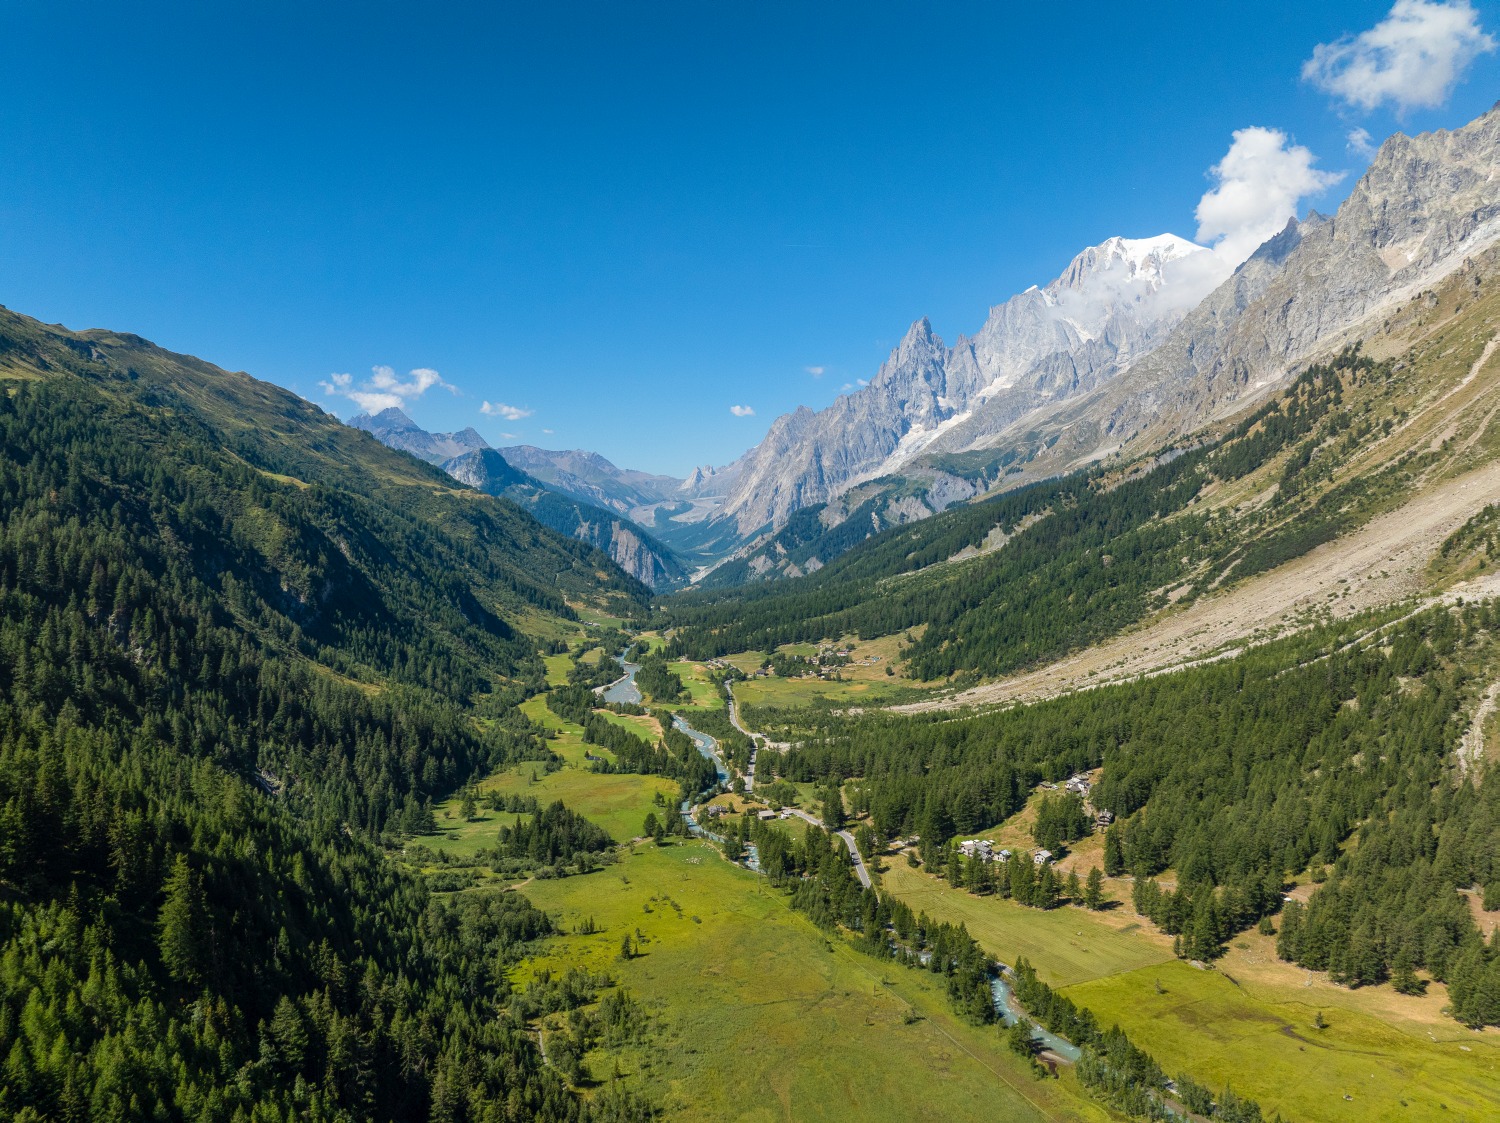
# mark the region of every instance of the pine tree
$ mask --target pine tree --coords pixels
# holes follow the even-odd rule
[[[1090,871],[1086,882],[1084,902],[1089,909],[1098,911],[1103,905],[1103,879],[1098,867],[1094,867]]]
[[[824,794],[823,801],[823,818],[824,826],[830,831],[842,830],[846,822],[841,790],[837,784],[831,784]]]
[[[1116,877],[1124,873],[1126,866],[1120,834],[1119,823],[1111,825],[1105,832],[1104,861],[1104,871],[1107,876]]]
[[[165,899],[158,918],[158,941],[164,966],[175,980],[189,986],[195,986],[202,980],[205,916],[201,890],[196,876],[189,866],[185,856],[177,855],[165,887]]]

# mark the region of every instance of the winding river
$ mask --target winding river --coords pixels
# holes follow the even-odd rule
[[[689,737],[700,754],[713,763],[718,782],[727,786],[732,776],[718,752],[718,743],[715,738],[692,727],[681,714],[675,714],[673,720],[674,727]],[[634,680],[641,665],[627,662],[620,656],[616,656],[624,673],[622,677],[601,691],[602,700],[608,704],[642,704],[644,696]],[[697,836],[723,841],[721,836],[707,830],[697,821],[691,800],[684,800],[679,808],[692,833]],[[758,854],[753,844],[747,844],[748,856],[744,864],[752,870],[759,872]]]
[[[716,739],[692,727],[681,714],[675,714],[673,721],[676,728],[691,738],[700,754],[713,763],[720,783],[727,785],[731,775],[719,753]],[[605,703],[642,704],[643,696],[634,679],[640,665],[620,660],[624,675],[601,692]],[[1003,1025],[1009,1027],[1018,1020],[1010,987],[1003,971],[992,980],[991,987],[996,1011]],[[1077,1063],[1082,1052],[1071,1043],[1039,1026],[1033,1028],[1033,1038],[1044,1048],[1071,1063]],[[722,837],[707,830],[696,820],[690,800],[684,800],[679,808],[694,835],[722,841]],[[759,870],[758,856],[752,843],[748,848],[749,856],[745,864],[752,870]]]

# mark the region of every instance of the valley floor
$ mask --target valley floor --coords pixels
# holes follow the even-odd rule
[[[547,955],[518,969],[516,982],[523,987],[537,972],[575,967],[608,973],[651,1011],[650,1034],[644,1045],[591,1053],[586,1061],[596,1078],[618,1071],[663,1103],[669,1118],[704,1120],[1102,1120],[1109,1115],[1086,1100],[1073,1080],[1037,1081],[1005,1046],[996,1028],[968,1026],[950,1013],[939,980],[927,973],[873,960],[817,929],[762,878],[729,863],[707,842],[663,846],[640,844],[619,865],[585,876],[527,885],[527,896],[570,932],[591,918],[599,932],[550,940]],[[622,934],[631,934],[641,946],[641,957],[622,962],[618,955]]]
[[[1268,1119],[1274,1111],[1288,1119],[1363,1122],[1374,1120],[1487,1120],[1500,1113],[1500,1033],[1469,1031],[1442,1013],[1447,991],[1437,983],[1421,999],[1398,995],[1387,985],[1351,990],[1275,957],[1274,937],[1242,932],[1212,970],[1174,959],[1170,941],[1130,908],[1128,879],[1109,882],[1110,893],[1124,904],[1098,914],[1070,906],[1043,912],[995,897],[978,898],[896,860],[889,860],[881,888],[936,919],[964,923],[985,950],[1007,963],[1026,956],[1046,981],[1095,1014],[1104,1025],[1116,1023],[1151,1052],[1170,1074],[1184,1072],[1216,1088],[1227,1084],[1259,1101]],[[1326,1028],[1313,1028],[1317,1012],[1323,1012]]]

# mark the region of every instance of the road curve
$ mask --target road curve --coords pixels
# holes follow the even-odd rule
[[[869,874],[866,868],[852,834],[846,830],[842,830],[835,833],[845,844],[851,857],[857,877],[865,888],[871,888],[872,884]],[[823,827],[822,821],[799,809],[793,808],[786,808],[787,812],[815,826]]]
[[[751,747],[748,765],[743,778],[744,790],[747,794],[753,790],[760,738],[743,725],[738,716],[737,702],[733,694],[733,682],[727,682],[725,686],[728,697],[728,715],[733,727],[747,737],[751,743]]]
[[[732,683],[726,683],[729,696],[729,717],[734,727],[751,740],[752,746],[750,761],[744,780],[746,793],[752,790],[757,752],[759,747],[759,737],[748,729],[740,722],[737,711],[737,704],[733,696]],[[872,888],[872,882],[852,834],[846,830],[835,832],[843,840],[851,857],[857,877],[865,888]],[[787,808],[788,813],[796,816],[811,824],[821,827],[823,822],[796,808]]]

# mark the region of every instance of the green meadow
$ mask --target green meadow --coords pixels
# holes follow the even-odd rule
[[[524,892],[571,933],[589,919],[599,931],[548,940],[545,955],[517,969],[515,983],[523,988],[538,970],[562,971],[573,965],[608,973],[650,1012],[650,1039],[642,1045],[593,1052],[585,1059],[596,1080],[620,1078],[649,1092],[672,1118],[712,1121],[851,1120],[904,1122],[912,1120],[1106,1120],[1108,1116],[1085,1098],[1071,1076],[1037,1082],[1006,1049],[995,1027],[971,1027],[950,1014],[939,981],[929,974],[875,961],[817,930],[762,878],[728,863],[708,844],[692,842],[660,848],[642,843],[620,864],[588,875],[527,885]],[[619,958],[621,939],[627,934],[638,943],[642,955],[627,962]]]
[[[1277,1111],[1290,1120],[1488,1120],[1500,1117],[1500,1044],[1495,1033],[1468,1032],[1456,1023],[1427,1032],[1407,1032],[1351,1003],[1332,1003],[1309,991],[1301,1002],[1273,1002],[1226,971],[1200,969],[1176,961],[1067,988],[1068,995],[1107,1022],[1115,1022],[1150,1049],[1169,1071],[1186,1071],[1213,1087],[1228,1083],[1259,1101],[1267,1115]],[[1394,993],[1387,987],[1370,988],[1368,996],[1372,1009]],[[1325,1028],[1314,1028],[1321,1012]]]
[[[997,897],[981,898],[953,889],[945,882],[908,866],[903,856],[883,858],[882,889],[907,903],[913,910],[947,922],[966,924],[971,935],[989,952],[1008,964],[1022,957],[1029,959],[1049,985],[1065,986],[1173,960],[1170,946],[1151,938],[1138,924],[1122,920],[1128,909],[1098,915],[1071,906],[1041,912]]]
[[[546,708],[544,698],[536,696],[520,707],[535,724],[558,734],[547,744],[565,763],[559,770],[548,772],[542,762],[525,762],[490,775],[477,786],[481,796],[492,791],[534,797],[544,806],[557,799],[605,829],[616,841],[626,841],[639,835],[646,815],[659,807],[655,796],[676,802],[679,785],[659,776],[593,773],[585,768],[585,751],[608,758],[611,754],[598,746],[584,746],[581,728],[565,721]],[[474,821],[463,821],[460,796],[455,796],[434,808],[440,833],[419,839],[422,845],[458,858],[470,858],[479,850],[493,846],[499,826],[515,822],[515,814],[490,811],[481,807]],[[638,722],[643,719],[621,718],[622,723]],[[636,732],[645,733],[643,726],[630,725]]]
[[[1441,986],[1423,1000],[1396,995],[1389,985],[1351,990],[1275,959],[1271,937],[1239,936],[1216,969],[1200,969],[1172,957],[1169,940],[1135,916],[1128,903],[1099,914],[1069,906],[1040,912],[997,897],[978,898],[907,866],[903,857],[887,858],[882,888],[937,919],[963,923],[986,950],[1007,963],[1025,955],[1045,979],[1107,1024],[1117,1023],[1171,1074],[1185,1073],[1217,1089],[1227,1084],[1259,1101],[1267,1117],[1371,1123],[1377,1120],[1486,1120],[1500,1118],[1500,1034],[1471,1032],[1441,1014]],[[1326,1027],[1313,1028],[1320,1012]]]
[[[672,709],[697,710],[710,710],[724,708],[725,702],[721,693],[709,678],[709,669],[705,664],[691,661],[680,661],[669,664],[670,670],[680,677],[691,698],[686,702],[679,701],[672,704]]]

